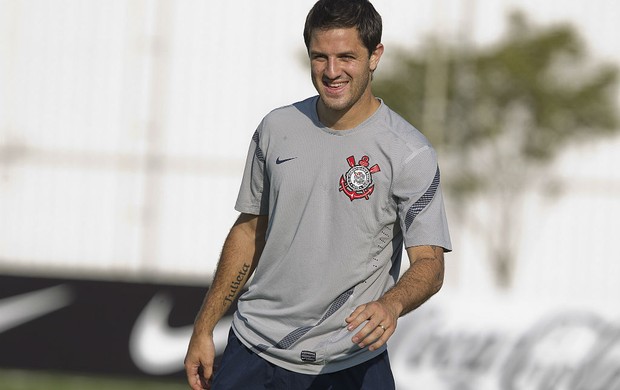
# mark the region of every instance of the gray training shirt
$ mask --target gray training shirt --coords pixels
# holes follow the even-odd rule
[[[265,359],[288,370],[309,374],[329,373],[357,365],[383,352],[386,347],[372,352],[353,343],[350,338],[357,332],[347,330],[345,320],[357,306],[378,299],[398,279],[403,246],[433,245],[452,250],[441,191],[439,170],[435,151],[422,134],[383,103],[373,115],[357,127],[349,130],[334,131],[321,124],[316,111],[317,96],[274,110],[265,117],[254,134],[249,150],[244,174],[235,208],[238,212],[269,216],[266,243],[248,290],[240,297],[232,328],[244,344]]]

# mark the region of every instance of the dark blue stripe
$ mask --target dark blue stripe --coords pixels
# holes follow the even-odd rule
[[[314,325],[297,328],[288,334],[273,347],[281,349],[288,349],[309,331],[323,322],[332,315],[340,308],[343,306],[353,293],[354,288],[352,288],[342,294],[334,300],[322,318]],[[256,348],[263,351],[269,348],[264,345],[260,345]]]
[[[259,145],[260,137],[258,131],[255,131],[254,136],[253,134],[252,140],[256,143],[256,147],[255,154],[258,160],[263,163],[265,162],[265,158],[262,150]]]
[[[407,213],[405,220],[405,225],[407,231],[415,219],[423,209],[429,205],[435,195],[440,182],[440,171],[438,166],[436,172],[434,179],[431,184],[427,190],[410,208]]]

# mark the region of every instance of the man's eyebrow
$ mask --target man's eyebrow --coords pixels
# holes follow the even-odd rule
[[[353,51],[343,51],[345,52],[340,52],[335,54],[335,56],[339,57],[346,56],[356,56],[357,54]],[[311,56],[326,56],[329,55],[321,51],[312,50],[310,53]]]

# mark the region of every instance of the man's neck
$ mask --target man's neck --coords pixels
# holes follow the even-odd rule
[[[359,101],[353,106],[346,110],[339,111],[331,110],[324,105],[320,98],[317,104],[317,113],[320,121],[326,126],[334,130],[346,130],[354,128],[373,115],[380,105],[380,101],[371,94],[369,96]]]

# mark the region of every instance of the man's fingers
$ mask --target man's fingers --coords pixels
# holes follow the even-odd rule
[[[366,324],[366,325],[353,336],[352,341],[357,344],[362,348],[367,345],[376,340],[383,334],[383,330],[379,327],[377,323],[371,319]]]
[[[213,372],[213,367],[210,363],[210,365],[202,365],[199,369],[199,378],[201,386],[202,386],[201,389],[210,389],[210,382]]]
[[[201,379],[201,375],[199,373],[199,367],[201,366],[192,366],[187,368],[186,367],[186,372],[188,383],[190,386],[192,390],[202,390],[203,388]]]
[[[364,305],[358,306],[351,315],[347,318],[348,326],[348,330],[353,330],[358,328],[362,323],[367,322],[352,338],[352,341],[357,344],[360,348],[369,347],[369,350],[375,350],[384,345],[394,332],[396,327],[395,318],[394,320],[385,306],[378,302],[371,302]]]
[[[186,374],[188,382],[192,390],[202,390],[210,388],[210,379],[212,374],[212,370],[211,366],[207,365],[198,364],[194,363],[195,364],[186,365]]]
[[[395,327],[387,327],[382,325],[376,326],[373,325],[369,322],[364,328],[353,337],[353,342],[357,343],[360,348],[368,346],[371,351],[375,350],[379,348],[386,343],[389,338],[394,333]]]
[[[384,330],[381,328],[377,328],[381,330],[381,334],[377,340],[373,343],[369,345],[369,350],[372,351],[379,349],[380,347],[384,345],[394,332],[393,328]]]
[[[185,369],[188,382],[192,390],[202,390],[210,388],[210,382],[213,372],[213,367],[215,352],[211,334],[193,334],[185,360]]]
[[[386,316],[380,311],[381,307],[374,302],[363,305],[358,306],[353,312],[347,319],[348,325],[347,329],[351,330],[355,329],[364,322],[368,321],[368,324],[362,329],[366,331],[365,335],[370,332],[383,321]]]
[[[186,362],[185,367],[186,375],[188,383],[193,390],[197,390],[195,386],[196,386],[197,380],[199,381],[198,372],[198,366],[190,365]]]
[[[355,319],[358,317],[362,318],[363,317],[362,313],[364,312],[366,305],[360,305],[344,320],[348,323],[349,323],[348,329],[350,330],[354,329],[361,324],[361,321]]]

